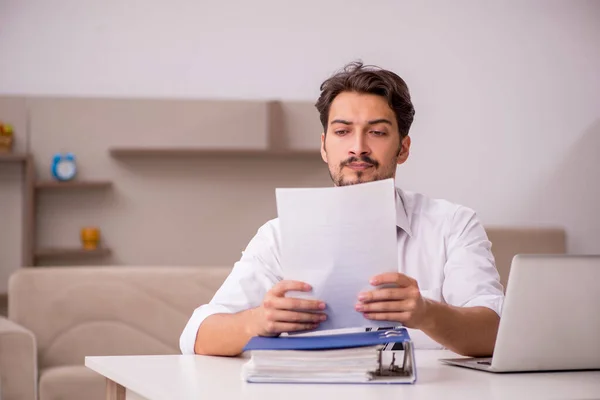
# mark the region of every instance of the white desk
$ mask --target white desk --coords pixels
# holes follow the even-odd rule
[[[530,400],[537,399],[587,399],[600,399],[600,371],[541,373],[495,374],[442,365],[437,359],[441,358],[454,357],[453,353],[446,351],[420,350],[416,354],[418,380],[415,385],[279,384],[252,384],[241,381],[240,368],[247,359],[197,356],[132,356],[110,357],[86,357],[85,365],[107,378],[107,398],[113,400],[127,400],[230,399],[282,400],[351,399],[369,400],[396,399],[408,400],[413,399],[456,399],[465,400],[526,398]]]

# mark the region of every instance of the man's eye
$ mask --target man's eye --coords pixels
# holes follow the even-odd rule
[[[380,131],[370,131],[376,136],[385,136],[386,134],[386,132]]]
[[[336,130],[335,133],[337,135],[343,135],[347,133],[349,131],[345,130]]]

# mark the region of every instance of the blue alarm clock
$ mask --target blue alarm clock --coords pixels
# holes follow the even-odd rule
[[[56,153],[53,158],[51,169],[52,176],[56,179],[60,181],[67,181],[72,180],[75,176],[77,172],[75,157],[73,153]]]

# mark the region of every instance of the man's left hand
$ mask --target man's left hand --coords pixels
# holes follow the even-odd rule
[[[378,275],[374,277],[370,280],[370,284],[374,286],[386,285],[385,287],[365,292],[359,294],[357,303],[355,309],[360,312],[368,319],[400,322],[407,327],[420,329],[427,319],[427,300],[422,297],[418,285],[417,281],[401,273],[392,272]]]

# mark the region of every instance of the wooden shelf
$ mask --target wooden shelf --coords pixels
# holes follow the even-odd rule
[[[35,187],[39,190],[70,189],[101,189],[108,188],[112,186],[112,181],[76,181],[69,181],[65,182],[57,181],[39,181],[35,183]]]
[[[21,153],[4,153],[0,152],[0,163],[5,162],[23,162],[28,160],[30,156],[29,154]]]
[[[38,259],[76,259],[94,257],[105,257],[111,254],[110,249],[106,248],[100,248],[93,250],[86,250],[82,248],[43,248],[35,251],[35,258]]]
[[[318,150],[289,150],[235,149],[205,149],[183,148],[171,148],[127,147],[116,147],[108,149],[112,157],[208,157],[237,157],[260,158],[318,158],[320,154]]]

